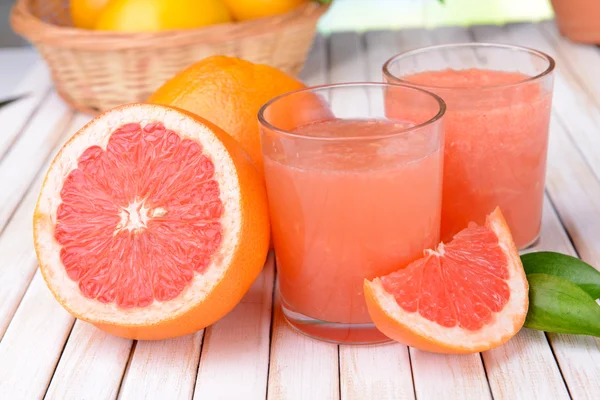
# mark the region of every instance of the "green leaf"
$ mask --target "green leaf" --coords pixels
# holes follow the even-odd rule
[[[313,0],[316,1],[318,3],[325,5],[330,4],[334,1],[332,0]]]
[[[521,258],[526,274],[543,273],[564,278],[577,285],[593,298],[596,299],[600,298],[600,272],[588,264],[577,258],[562,254],[553,252],[536,252],[523,255]]]
[[[587,293],[580,287],[566,279],[558,276],[541,273],[534,273],[527,275],[529,284],[529,309],[525,323],[525,327],[549,332],[590,335],[600,337],[600,305]]]

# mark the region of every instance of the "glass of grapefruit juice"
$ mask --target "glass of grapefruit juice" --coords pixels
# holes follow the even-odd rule
[[[517,247],[523,249],[535,243],[540,233],[553,82],[554,59],[541,52],[517,46],[479,43],[432,46],[405,52],[390,59],[382,68],[386,82],[407,84],[434,92],[444,99],[447,105],[445,121],[445,145],[441,239],[446,242],[472,221],[483,225],[486,216],[499,205],[506,218]]]
[[[363,280],[387,274],[422,256],[424,249],[435,245],[439,239],[441,208],[443,152],[443,135],[442,120],[446,105],[438,96],[420,89],[382,83],[349,83],[309,88],[280,96],[267,103],[259,112],[262,148],[283,315],[293,327],[309,336],[337,343],[375,343],[389,340],[372,325],[363,296]],[[408,100],[407,110],[395,110],[393,119],[383,103],[386,96]]]

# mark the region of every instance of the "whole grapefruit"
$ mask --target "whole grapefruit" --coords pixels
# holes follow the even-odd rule
[[[239,21],[249,20],[281,14],[292,10],[309,1],[310,0],[224,0],[224,1],[234,18]]]
[[[71,18],[75,27],[86,29],[94,29],[98,19],[103,9],[110,0],[71,0],[70,5]]]
[[[61,305],[76,317],[89,322],[110,333],[133,339],[164,339],[193,333],[220,319],[238,303],[261,271],[266,258],[269,242],[269,224],[266,195],[262,177],[238,143],[213,124],[187,112],[164,106],[132,103],[101,114],[80,130],[65,144],[52,162],[44,181],[34,214],[34,243],[41,271],[48,286]]]
[[[229,11],[221,0],[110,0],[99,16],[95,28],[99,30],[122,32],[153,32],[180,29],[191,29],[232,21]]]
[[[236,139],[253,159],[262,174],[263,166],[257,115],[261,106],[276,96],[305,87],[303,83],[275,68],[266,65],[256,64],[237,58],[222,56],[212,56],[192,65],[179,73],[163,85],[148,99],[148,103],[171,105],[194,113],[217,125]]]

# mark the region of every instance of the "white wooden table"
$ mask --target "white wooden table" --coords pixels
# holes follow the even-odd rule
[[[12,400],[49,399],[286,399],[326,400],[331,399],[543,399],[600,399],[600,339],[552,334],[524,329],[504,346],[485,353],[466,356],[448,356],[425,353],[399,344],[359,347],[318,342],[295,333],[286,326],[273,293],[274,269],[272,259],[242,303],[224,319],[196,334],[169,341],[137,342],[110,336],[81,321],[76,321],[54,300],[38,272],[32,242],[32,212],[43,174],[57,147],[90,118],[73,112],[55,95],[46,68],[31,49],[0,49],[0,98],[29,92],[30,96],[0,110],[0,399]],[[554,56],[559,66],[556,79],[542,239],[536,249],[575,254],[593,265],[600,266],[600,51],[595,47],[572,44],[559,37],[552,22],[495,27],[453,28],[434,30],[336,34],[329,38],[318,37],[302,77],[310,85],[329,82],[381,80],[381,63],[394,54],[407,49],[436,43],[470,41],[507,42],[537,48]]]

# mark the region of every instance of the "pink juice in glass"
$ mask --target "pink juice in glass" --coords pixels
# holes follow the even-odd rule
[[[318,320],[350,324],[371,323],[363,297],[363,281],[391,272],[421,256],[424,250],[438,243],[441,195],[442,148],[418,135],[407,135],[407,139],[389,149],[377,142],[338,142],[298,149],[303,154],[296,161],[283,163],[272,157],[265,157],[265,171],[272,217],[272,227],[277,257],[280,289],[286,308]],[[297,127],[294,132],[302,135],[336,137],[379,135],[405,129],[406,125],[384,120],[343,120],[339,119]]]
[[[388,341],[387,337],[377,330],[370,318],[363,295],[364,280],[388,274],[422,256],[424,250],[439,242],[442,194],[443,130],[444,101],[430,92],[403,85],[391,85],[383,83],[345,83],[309,88],[274,98],[259,111],[259,119],[273,242],[277,261],[277,277],[283,315],[292,327],[312,337],[338,343],[372,343]],[[391,118],[386,113],[385,100],[389,94],[408,100],[410,115]]]
[[[383,65],[384,79],[391,83],[406,84],[435,93],[443,99],[447,106],[444,125],[445,135],[441,239],[446,242],[471,222],[484,223],[486,216],[499,205],[507,221],[517,247],[523,249],[533,244],[540,235],[553,81],[554,59],[536,50],[510,45],[482,43],[465,43],[434,46],[408,51],[392,58]],[[386,96],[386,113],[392,118],[419,119],[420,110],[411,110],[410,102],[400,96]]]
[[[425,72],[403,77],[406,81],[430,86],[462,89],[456,94],[450,90],[440,93],[448,105],[445,123],[445,154],[441,236],[443,241],[449,241],[453,235],[466,227],[471,220],[482,225],[486,217],[496,206],[500,206],[506,218],[518,248],[525,247],[537,239],[540,230],[545,174],[549,123],[551,108],[551,93],[541,91],[539,85],[535,84],[495,91],[493,100],[488,97],[484,101],[478,102],[479,87],[517,83],[527,79],[527,75],[492,70],[468,69]]]

